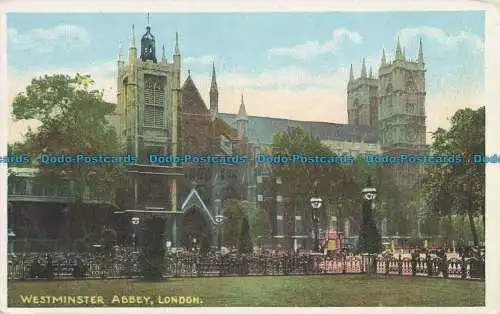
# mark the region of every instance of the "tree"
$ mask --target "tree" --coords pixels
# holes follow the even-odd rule
[[[154,281],[161,280],[165,269],[164,258],[165,254],[164,235],[166,222],[163,218],[156,217],[145,220],[145,226],[142,237],[144,245],[141,252],[140,261],[141,274],[144,279]]]
[[[252,242],[256,243],[260,243],[258,239],[261,237],[264,238],[268,238],[270,235],[270,233],[267,233],[271,230],[266,230],[265,226],[266,224],[266,220],[265,213],[263,209],[256,209],[258,210],[253,210],[250,214],[248,219],[250,228]]]
[[[240,253],[244,253],[248,254],[253,252],[253,248],[251,236],[250,231],[250,227],[248,221],[246,217],[242,218],[241,227],[239,236],[239,240],[238,249]]]
[[[238,241],[240,233],[241,223],[245,216],[245,209],[239,200],[229,199],[224,201],[223,206],[223,214],[226,218],[225,219],[223,227],[223,242],[225,246],[230,247],[238,247]]]
[[[102,242],[104,252],[106,257],[109,258],[113,257],[114,253],[113,250],[117,240],[117,234],[115,230],[108,228],[104,228],[101,234],[101,244]]]
[[[106,116],[114,111],[114,105],[103,101],[103,93],[92,88],[94,83],[90,76],[77,74],[74,78],[66,75],[54,75],[41,77],[33,79],[24,92],[17,94],[13,101],[13,119],[38,119],[43,124],[35,131],[29,129],[24,143],[11,147],[13,151],[22,151],[34,161],[39,160],[42,154],[58,156],[63,155],[105,155],[109,156],[123,155],[114,128],[108,123]],[[76,208],[82,207],[82,202],[88,188],[92,194],[111,200],[111,196],[126,183],[123,164],[102,163],[93,163],[38,164],[41,180],[45,186],[54,187],[62,176],[74,184],[75,203],[69,207]],[[87,219],[77,219],[84,225]]]
[[[374,177],[374,183],[381,193],[377,199],[377,215],[379,219],[386,217],[390,221],[389,226],[394,226],[392,232],[403,232],[407,230],[406,213],[402,216],[403,198],[400,194],[393,178],[384,166],[367,164],[362,157],[357,157],[350,163],[346,160],[339,164],[303,163],[279,163],[271,165],[273,176],[281,178],[282,184],[277,186],[278,192],[289,201],[290,206],[286,207],[288,217],[294,217],[299,208],[310,208],[309,199],[313,194],[317,194],[324,200],[324,205],[319,213],[321,225],[327,228],[329,218],[328,213],[336,215],[340,223],[343,218],[351,217],[353,222],[352,227],[355,228],[361,225],[361,219],[360,192],[366,182],[366,176]],[[311,134],[299,128],[289,128],[288,130],[279,132],[274,135],[272,147],[272,154],[286,156],[297,154],[304,156],[335,156],[336,154]],[[339,211],[340,203],[342,207]]]
[[[455,214],[464,215],[468,218],[474,243],[477,246],[479,241],[475,220],[475,216],[482,216],[484,224],[485,214],[485,164],[474,161],[474,155],[485,155],[485,106],[476,110],[469,108],[458,110],[451,119],[451,126],[449,130],[439,129],[433,134],[434,141],[431,148],[432,154],[439,156],[459,156],[465,160],[460,163],[441,163],[428,166],[424,185],[428,194],[427,205],[430,210],[437,213],[441,216],[451,216]]]

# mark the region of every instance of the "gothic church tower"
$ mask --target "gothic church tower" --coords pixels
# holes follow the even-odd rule
[[[347,93],[348,124],[371,126],[378,129],[379,135],[379,143],[384,154],[393,155],[410,154],[415,156],[427,153],[426,138],[426,126],[425,103],[426,94],[425,85],[425,67],[422,44],[420,39],[417,60],[407,59],[398,39],[396,45],[395,57],[394,61],[388,61],[383,48],[378,78],[374,78],[371,69],[367,75],[365,60],[363,60],[360,78],[355,79],[351,64]],[[423,165],[398,164],[390,167],[397,184],[401,189],[409,191],[419,180]]]
[[[368,75],[367,73],[365,60],[363,58],[361,73],[360,77],[356,79],[354,77],[352,64],[351,66],[347,93],[348,95],[347,99],[348,113],[348,124],[357,125],[364,125],[376,128],[378,123],[378,80],[373,77],[372,69],[371,67]]]
[[[418,155],[426,154],[427,150],[426,141],[426,125],[425,102],[426,95],[425,82],[425,66],[423,54],[422,41],[419,42],[418,56],[416,60],[407,59],[398,39],[396,45],[395,60],[388,63],[383,50],[379,74],[379,95],[380,99],[379,112],[379,126],[381,147],[384,154],[395,155],[405,154]],[[396,165],[392,169],[397,185],[404,190],[409,190],[417,184],[422,171],[422,165],[418,165],[405,163]]]
[[[146,27],[146,31],[141,40],[140,55],[138,59],[134,29],[132,25],[132,32],[129,50],[128,65],[124,62],[121,51],[118,59],[117,94],[117,110],[120,117],[120,137],[124,139],[125,150],[136,155],[141,163],[147,162],[145,154],[151,152],[165,154],[171,154],[176,148],[177,143],[176,120],[173,116],[178,108],[178,92],[180,85],[180,55],[178,45],[178,37],[176,36],[175,50],[172,63],[168,63],[165,53],[165,48],[163,47],[161,60],[157,61],[155,42],[155,38],[152,34],[150,25]]]
[[[173,163],[166,168],[149,163],[149,154],[166,155],[178,155],[178,147],[180,82],[180,53],[177,33],[172,61],[168,63],[163,45],[161,59],[157,57],[156,40],[151,31],[151,27],[147,25],[146,30],[140,41],[140,53],[138,57],[135,31],[133,25],[128,53],[128,62],[124,62],[121,50],[117,62],[117,106],[116,110],[120,121],[118,134],[122,141],[124,152],[137,156],[137,164],[127,165],[127,169],[130,174],[131,184],[126,194],[125,209],[134,211],[136,216],[145,211],[165,211],[169,215],[178,211],[177,186],[177,178],[181,170],[181,166]],[[176,215],[167,219],[167,231],[169,238],[175,245],[177,240],[177,228]]]

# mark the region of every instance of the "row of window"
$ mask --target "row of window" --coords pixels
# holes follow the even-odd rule
[[[144,103],[144,124],[146,127],[165,128],[165,106],[166,100],[164,86],[164,79],[147,75],[145,78]]]

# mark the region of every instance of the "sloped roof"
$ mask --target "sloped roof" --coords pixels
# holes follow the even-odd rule
[[[367,126],[357,126],[346,124],[342,124],[323,122],[300,121],[268,117],[248,116],[248,135],[249,141],[254,143],[258,141],[263,144],[272,144],[273,135],[280,130],[285,130],[289,127],[300,127],[306,131],[310,132],[321,140],[334,140],[352,142],[378,143],[378,133],[377,129]],[[219,117],[232,126],[237,117],[237,114],[219,113]]]
[[[181,212],[185,213],[190,210],[195,210],[193,209],[198,208],[200,210],[202,215],[208,220],[209,220],[211,224],[215,225],[216,223],[213,217],[204,202],[195,188],[192,188],[191,192],[189,194],[183,203],[181,207]]]
[[[192,76],[188,76],[185,81],[182,87],[182,94],[181,107],[183,112],[196,113],[204,113],[208,115],[209,111],[199,91],[191,77]]]

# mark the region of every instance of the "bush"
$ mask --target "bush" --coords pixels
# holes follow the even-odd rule
[[[76,263],[73,269],[73,273],[72,274],[74,278],[84,278],[86,273],[87,268],[86,267],[82,261],[81,259],[77,259]]]
[[[36,260],[32,262],[29,268],[29,277],[32,278],[42,278],[43,276],[43,268],[39,262],[37,261],[39,260]]]
[[[383,248],[382,249],[381,236],[374,220],[370,201],[364,201],[363,204],[362,219],[362,223],[359,234],[358,248],[361,253],[377,254],[382,252]]]
[[[244,254],[244,253],[249,254],[253,252],[253,246],[251,238],[250,230],[248,221],[246,217],[243,217],[241,225],[241,229],[239,237],[239,246],[238,244],[239,253]]]
[[[74,242],[73,247],[73,249],[78,253],[82,253],[86,252],[88,248],[87,244],[86,244],[84,239],[78,239]]]
[[[142,248],[140,258],[140,270],[142,277],[146,280],[158,281],[162,279],[165,268],[164,262],[165,251],[164,240],[165,220],[160,218],[154,217],[156,218],[149,219],[145,221],[145,226],[142,237],[144,245]]]
[[[106,258],[112,258],[114,255],[114,245],[116,244],[117,238],[117,234],[115,230],[107,228],[102,231],[101,236],[101,243],[103,247],[103,251],[105,255]]]

